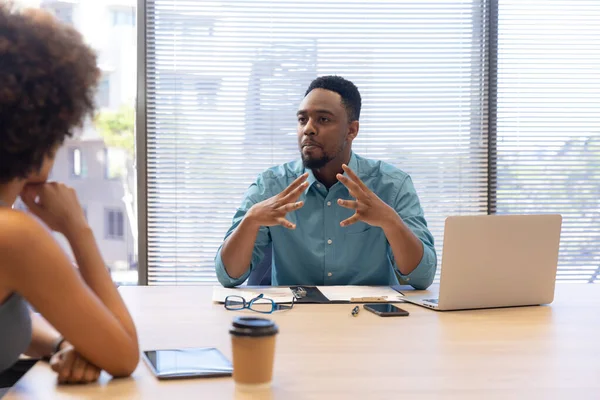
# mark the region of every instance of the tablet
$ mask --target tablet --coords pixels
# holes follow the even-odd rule
[[[200,377],[231,376],[233,371],[232,363],[216,348],[184,348],[180,349],[172,349],[143,351],[143,357],[155,376],[159,379],[170,379]]]

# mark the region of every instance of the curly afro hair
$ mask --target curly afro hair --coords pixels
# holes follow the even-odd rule
[[[81,127],[87,116],[93,114],[95,91],[100,72],[97,66],[95,53],[85,44],[81,35],[72,27],[62,24],[49,13],[39,10],[18,11],[9,4],[0,4],[0,183],[28,177],[31,173],[39,171],[46,156],[53,156],[53,151],[62,144],[67,136],[71,136],[74,128]]]

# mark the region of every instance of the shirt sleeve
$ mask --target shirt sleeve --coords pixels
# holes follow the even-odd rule
[[[401,187],[395,201],[394,208],[404,222],[419,239],[423,246],[423,255],[421,260],[417,267],[408,275],[404,275],[399,271],[391,248],[388,244],[388,255],[394,267],[398,278],[401,284],[408,284],[418,290],[423,290],[429,287],[433,282],[437,266],[437,258],[434,246],[434,239],[428,228],[420,202],[411,178],[407,177]]]
[[[252,255],[251,263],[247,271],[243,275],[236,279],[229,276],[222,261],[221,252],[223,243],[219,248],[215,257],[215,264],[216,274],[219,281],[224,287],[232,287],[240,285],[246,281],[254,267],[262,260],[264,253],[263,249],[272,241],[267,227],[261,227],[259,230]],[[225,240],[232,234],[242,221],[248,211],[253,205],[262,201],[269,197],[264,184],[264,178],[260,175],[256,180],[248,189],[239,208],[236,211],[232,223],[225,236]]]

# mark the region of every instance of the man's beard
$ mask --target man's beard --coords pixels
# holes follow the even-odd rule
[[[304,155],[301,150],[301,158],[303,162],[304,167],[313,170],[317,170],[322,168],[339,155],[345,149],[345,144],[341,144],[337,151],[335,155],[332,156],[328,154],[323,150],[323,155],[319,158],[311,158]]]
[[[303,160],[304,167],[312,170],[319,169],[323,167],[332,160],[332,158],[326,154],[319,158],[313,158],[307,157],[306,158],[304,154],[301,154],[302,162]]]

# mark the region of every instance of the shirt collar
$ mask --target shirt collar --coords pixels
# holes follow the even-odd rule
[[[304,172],[308,172],[308,177],[307,179],[309,189],[314,184],[317,182],[318,182],[312,170],[313,169],[309,169],[305,168],[304,171]]]
[[[351,156],[348,166],[357,176],[360,176],[358,169],[358,160],[354,152],[351,152]],[[344,175],[346,175],[346,174],[344,171]]]

